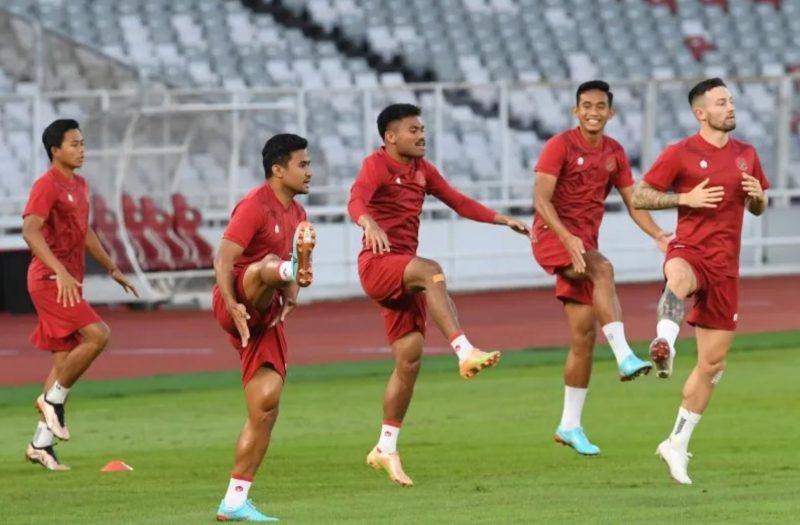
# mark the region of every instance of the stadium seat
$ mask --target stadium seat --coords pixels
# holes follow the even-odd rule
[[[198,229],[202,221],[202,216],[198,209],[190,206],[185,198],[182,194],[176,193],[171,195],[173,210],[174,230],[184,243],[189,246],[192,252],[192,257],[196,262],[198,268],[209,268],[213,267],[214,250],[198,231]]]
[[[122,272],[126,273],[132,271],[132,267],[128,259],[126,251],[123,243],[119,237],[118,221],[115,213],[108,208],[104,198],[98,194],[92,194],[92,210],[93,216],[92,227],[104,247],[109,254],[113,262]]]
[[[199,260],[194,257],[188,244],[177,234],[173,228],[173,217],[169,214],[157,206],[152,197],[143,195],[140,199],[140,208],[145,225],[158,236],[161,242],[169,248],[170,254],[170,258],[173,263],[174,269],[179,270],[196,268],[200,266]]]
[[[169,247],[165,245],[158,235],[147,224],[133,197],[125,192],[122,197],[123,211],[126,229],[137,256],[138,262],[143,271],[166,271],[175,269],[175,265],[172,259]]]

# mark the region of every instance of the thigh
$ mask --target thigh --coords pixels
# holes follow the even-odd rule
[[[698,362],[713,363],[724,361],[734,339],[735,331],[696,327],[696,335],[698,355]]]
[[[534,235],[532,239],[532,249],[533,255],[537,263],[549,274],[554,274],[558,269],[571,267],[572,261],[569,255],[561,242],[555,234],[550,230],[546,229]]]
[[[687,318],[688,322],[694,326],[723,331],[735,331],[738,319],[738,307],[739,279],[735,277],[722,277],[712,282],[705,288],[698,291],[695,298],[695,303]]]
[[[564,303],[564,310],[571,336],[573,340],[578,339],[584,340],[588,337],[594,337],[596,324],[596,320],[593,307],[589,305],[569,301]]]
[[[245,386],[261,373],[261,368],[270,368],[283,379],[287,372],[287,358],[288,350],[285,338],[283,325],[279,323],[271,328],[261,327],[251,332],[251,338],[246,348],[242,348],[240,343],[236,345],[240,358],[242,374],[242,381]]]
[[[677,293],[682,293],[688,296],[707,286],[704,267],[700,258],[684,250],[673,250],[668,253],[665,261],[663,270],[666,279],[682,287],[682,290],[672,290]]]
[[[258,417],[265,412],[278,407],[284,382],[283,378],[277,371],[269,367],[263,366],[256,370],[244,388],[248,412],[251,416]]]
[[[416,256],[408,254],[388,254],[380,255],[364,254],[359,259],[359,277],[363,288],[367,296],[371,299],[380,303],[387,301],[398,300],[404,296],[407,291],[403,283],[403,276],[407,266]]]
[[[558,272],[556,276],[555,296],[564,303],[571,302],[592,307],[593,303],[593,283],[585,276],[574,279],[565,276],[563,272]]]
[[[282,261],[275,255],[269,255],[260,261],[249,265],[244,271],[240,272],[240,277],[236,279],[237,289],[237,294],[250,305],[263,314],[271,305],[273,296],[282,283],[277,283],[277,276],[275,286],[271,286],[265,283],[262,278],[262,271],[264,267],[271,264],[276,265]],[[277,265],[275,270],[277,275]]]

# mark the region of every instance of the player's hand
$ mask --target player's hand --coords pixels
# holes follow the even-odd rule
[[[721,186],[708,187],[710,179],[707,178],[690,191],[679,195],[679,204],[693,208],[716,208],[718,203],[722,201],[724,194],[724,188]]]
[[[280,290],[282,301],[282,306],[280,315],[277,317],[270,323],[269,328],[275,327],[279,322],[284,324],[286,317],[297,307],[297,295],[300,287],[294,287],[297,289],[291,290],[282,289]]]
[[[523,222],[513,218],[501,214],[502,223],[510,228],[515,232],[530,237],[530,230],[527,224]]]
[[[247,322],[250,318],[250,316],[247,312],[245,305],[238,303],[233,303],[226,306],[228,313],[233,320],[238,331],[242,342],[242,348],[246,347],[249,341],[250,333]]]
[[[128,293],[132,293],[135,297],[139,298],[138,292],[135,287],[119,269],[114,268],[110,274],[111,277]]]
[[[670,233],[666,233],[662,231],[655,238],[658,249],[663,253],[666,253],[668,248],[669,243],[675,238],[675,234],[671,232]]]
[[[742,187],[749,197],[755,199],[764,199],[764,193],[760,183],[756,178],[749,174],[742,172]]]
[[[82,283],[78,282],[68,271],[64,270],[56,273],[57,295],[56,302],[66,307],[72,307],[81,302],[81,294],[79,288],[82,287]]]
[[[364,217],[363,221],[364,223],[363,227],[366,246],[371,249],[373,253],[381,254],[390,252],[390,243],[387,235],[372,218]]]
[[[583,256],[586,252],[582,240],[574,235],[570,234],[567,238],[561,240],[564,246],[571,258],[573,269],[578,273],[583,273],[587,267]]]

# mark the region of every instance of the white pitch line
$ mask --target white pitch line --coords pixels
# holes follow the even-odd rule
[[[122,348],[120,349],[114,349],[110,350],[111,353],[117,355],[162,355],[166,356],[173,355],[208,355],[213,354],[213,348]]]
[[[391,355],[392,351],[391,347],[385,346],[379,347],[357,347],[348,349],[349,352],[355,354],[370,354]],[[423,353],[426,354],[448,354],[453,352],[451,348],[445,347],[425,347]]]

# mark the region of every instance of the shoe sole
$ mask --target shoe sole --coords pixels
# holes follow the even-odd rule
[[[560,437],[558,434],[554,434],[554,441],[559,444],[566,446],[573,449],[577,454],[588,457],[595,457],[600,455],[600,453],[586,453],[582,452],[577,449],[569,442]]]
[[[648,365],[645,366],[638,369],[631,374],[627,376],[620,376],[620,382],[627,382],[632,381],[641,375],[648,375],[652,369],[652,365]]]
[[[464,371],[459,371],[462,378],[466,379],[470,379],[474,377],[482,370],[486,368],[496,366],[500,359],[501,355],[498,351],[496,353],[475,366],[471,367]]]
[[[36,408],[41,415],[43,417],[48,428],[57,438],[63,441],[68,441],[70,437],[69,431],[58,423],[58,419],[53,409],[48,410],[42,406],[47,403],[44,399],[44,395],[40,395],[37,399],[35,404]],[[47,418],[49,414],[51,418]],[[56,421],[51,421],[52,418]]]
[[[316,233],[312,224],[306,221],[304,221],[297,226],[301,234],[296,236],[296,250],[298,262],[298,268],[296,277],[296,281],[300,287],[307,287],[311,285],[313,280],[312,259],[312,253],[316,243]]]
[[[412,487],[414,483],[404,483],[397,479],[392,476],[388,469],[386,469],[377,461],[368,456],[366,461],[367,465],[377,471],[384,470],[392,482],[403,487]]]
[[[669,366],[670,349],[668,342],[662,338],[656,338],[651,344],[649,350],[650,356],[656,367],[658,377],[664,379],[668,378],[672,375]]]

